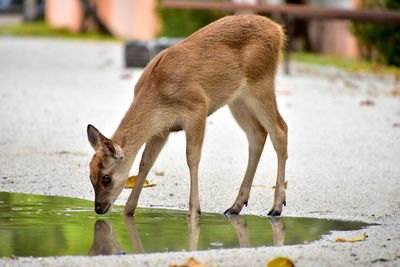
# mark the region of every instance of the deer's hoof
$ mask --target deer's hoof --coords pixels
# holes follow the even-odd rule
[[[125,211],[124,209],[124,215],[128,217],[133,217],[135,215],[135,211],[134,210],[132,211],[126,209]]]
[[[194,219],[198,218],[199,215],[201,215],[201,211],[199,208],[198,210],[194,212],[190,212],[189,210],[189,212],[187,216],[187,217],[191,219],[192,218],[196,218]]]
[[[232,208],[227,209],[224,213],[224,215],[237,215],[241,212],[236,209],[231,207]]]
[[[274,216],[272,217],[276,216],[280,216],[281,215],[281,211],[273,209],[271,209],[268,214],[268,216]]]

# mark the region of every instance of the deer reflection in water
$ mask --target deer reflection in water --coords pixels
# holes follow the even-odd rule
[[[119,241],[113,232],[111,224],[104,220],[97,220],[94,226],[94,240],[91,248],[88,254],[91,256],[98,255],[112,255],[125,254]],[[239,215],[227,215],[225,216],[232,225],[235,231],[240,247],[251,247],[248,227],[245,219]],[[145,251],[135,222],[135,218],[131,216],[124,216],[124,222],[130,238],[131,240],[132,247],[136,253],[145,253]],[[200,227],[198,219],[188,217],[187,221],[188,229],[188,251],[192,251],[197,250],[198,243],[200,232]],[[285,231],[281,219],[278,217],[268,217],[273,233],[273,242],[274,246],[280,246],[284,245]]]
[[[245,219],[239,215],[224,215],[230,221],[234,228],[240,247],[251,247],[251,244],[249,236],[249,231]],[[284,245],[284,241],[285,233],[281,218],[277,217],[267,217],[272,227],[273,235],[273,242],[274,246],[280,246]]]
[[[94,239],[93,244],[88,254],[89,256],[102,255],[111,255],[126,254],[123,250],[121,245],[113,232],[111,224],[104,220],[97,220],[94,226]]]

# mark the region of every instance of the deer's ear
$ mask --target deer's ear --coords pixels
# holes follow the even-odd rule
[[[101,135],[100,138],[100,143],[107,155],[113,157],[114,159],[121,160],[124,158],[124,153],[120,146],[116,144],[109,139]]]
[[[100,148],[101,144],[100,140],[100,136],[102,136],[102,135],[93,125],[89,124],[87,127],[87,133],[89,142],[95,151]]]
[[[124,157],[124,153],[120,146],[116,144],[109,139],[107,138],[103,135],[93,126],[89,124],[87,128],[87,131],[88,139],[91,145],[95,151],[102,147],[107,155],[119,160],[122,160]]]

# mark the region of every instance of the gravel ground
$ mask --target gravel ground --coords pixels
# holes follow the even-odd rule
[[[104,265],[165,266],[170,263],[181,263],[192,255],[201,261],[220,266],[265,266],[266,262],[277,256],[287,256],[298,266],[400,266],[400,126],[400,97],[394,93],[400,89],[400,82],[393,77],[344,72],[333,68],[295,64],[292,76],[277,75],[277,91],[280,110],[289,126],[289,145],[287,206],[283,212],[283,216],[301,216],[365,221],[381,224],[367,229],[368,241],[356,243],[334,243],[335,238],[343,234],[335,232],[319,241],[306,245],[204,251],[115,256],[26,258],[0,259],[0,266],[100,266]],[[107,136],[111,136],[131,102],[135,82],[143,69],[123,69],[121,43],[89,42],[26,38],[0,37],[0,191],[32,193],[77,197],[92,200],[94,196],[88,176],[88,165],[92,152],[86,136],[87,123],[93,124]],[[222,212],[232,204],[235,198],[247,165],[247,142],[244,134],[233,120],[228,109],[223,108],[208,119],[200,169],[200,191],[202,212]],[[143,190],[139,204],[143,207],[188,208],[189,180],[185,156],[185,142],[183,132],[171,136],[148,178],[158,186]],[[254,180],[255,185],[274,185],[276,172],[276,156],[268,140]],[[273,190],[256,187],[251,192],[249,204],[241,213],[266,216],[273,200]],[[116,202],[122,205],[127,198],[129,191],[125,190]],[[344,234],[352,237],[362,234],[364,230]],[[154,175],[158,171],[165,171],[165,176]],[[137,172],[137,159],[131,174]]]

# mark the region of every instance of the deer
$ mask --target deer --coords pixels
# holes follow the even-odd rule
[[[248,161],[247,168],[236,199],[232,206],[226,210],[224,214],[239,214],[248,203],[251,186],[268,133],[277,157],[277,175],[273,204],[267,216],[280,216],[284,204],[286,207],[285,178],[285,166],[287,158],[287,139],[288,127],[278,110],[274,86],[281,51],[285,42],[285,35],[280,25],[265,17],[257,15],[235,15],[224,17],[202,28],[179,43],[162,51],[148,63],[135,86],[133,101],[111,138],[107,138],[93,126],[89,124],[87,128],[88,139],[95,152],[90,162],[90,179],[95,191],[95,213],[102,214],[108,212],[123,189],[134,160],[141,147],[145,145],[141,158],[136,183],[127,200],[124,209],[124,215],[134,215],[145,179],[168,138],[169,133],[184,130],[186,142],[186,157],[190,175],[190,191],[188,213],[188,218],[197,218],[201,214],[198,181],[198,170],[207,117],[223,106],[228,105],[232,115],[246,135],[248,142]]]

